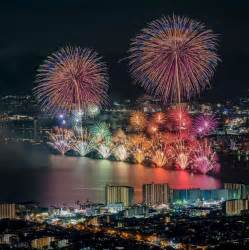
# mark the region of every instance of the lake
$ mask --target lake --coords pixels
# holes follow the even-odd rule
[[[36,201],[46,206],[53,205],[72,205],[78,200],[83,202],[88,199],[94,202],[104,202],[104,188],[106,184],[132,185],[135,189],[135,198],[136,202],[142,202],[142,184],[154,182],[157,183],[168,183],[170,187],[178,189],[193,188],[212,189],[219,188],[223,185],[220,179],[211,176],[192,174],[186,171],[167,170],[162,168],[153,168],[134,164],[104,160],[96,160],[83,157],[71,157],[52,154],[45,148],[17,145],[8,146],[4,145],[1,150],[0,161],[0,197],[1,201],[15,202],[22,201]]]

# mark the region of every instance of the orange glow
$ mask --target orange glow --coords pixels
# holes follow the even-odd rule
[[[161,112],[158,112],[154,113],[152,117],[152,121],[157,124],[162,125],[164,122],[165,124],[166,118],[166,117],[165,113]]]
[[[148,126],[147,129],[148,134],[153,134],[157,133],[159,129],[157,125],[156,124],[152,124]]]
[[[135,111],[131,113],[130,120],[130,124],[135,131],[143,131],[145,129],[147,122],[146,116],[145,113],[139,111]]]
[[[137,150],[133,155],[136,162],[137,163],[141,164],[144,160],[145,159],[145,155],[144,154],[141,150]]]
[[[142,163],[149,152],[150,146],[151,148],[150,141],[142,134],[138,134],[131,136],[129,140],[131,154],[132,154],[135,161],[135,162],[140,163]]]
[[[167,161],[167,158],[164,152],[159,150],[158,150],[152,153],[152,160],[158,167],[162,167],[166,165]]]

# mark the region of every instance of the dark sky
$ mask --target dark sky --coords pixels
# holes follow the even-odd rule
[[[222,59],[212,83],[213,88],[202,95],[207,99],[219,100],[245,94],[245,92],[249,87],[249,41],[248,37],[249,31],[249,8],[247,0],[192,1],[188,0],[177,1],[171,0],[117,1],[101,0],[97,1],[71,0],[37,0],[9,1],[0,0],[0,22],[1,26],[0,47],[0,94],[21,94],[30,93],[33,87],[36,69],[47,55],[65,45],[74,45],[96,49],[104,58],[108,64],[111,77],[110,82],[111,86],[110,91],[111,96],[127,97],[137,95],[143,91],[139,88],[133,85],[127,71],[127,62],[118,63],[118,60],[126,56],[126,52],[131,38],[150,21],[163,15],[176,14],[185,15],[203,22],[210,28],[220,35],[220,47],[219,52]]]

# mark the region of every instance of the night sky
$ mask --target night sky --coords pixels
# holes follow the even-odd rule
[[[141,1],[114,1],[54,0],[13,1],[9,0],[0,2],[0,21],[1,25],[0,48],[0,95],[11,94],[23,94],[30,93],[33,87],[37,67],[53,51],[66,45],[74,45],[96,49],[108,63],[110,75],[110,96],[117,98],[124,98],[135,97],[143,93],[142,89],[134,85],[128,73],[127,61],[117,62],[122,58],[126,57],[130,39],[136,35],[147,23],[156,18],[174,13],[178,15],[185,15],[203,22],[216,33],[220,34],[220,46],[219,53],[223,61],[219,65],[212,83],[212,89],[205,92],[201,97],[207,100],[222,100],[241,95],[245,95],[249,85],[249,16],[248,0],[190,1],[147,0]]]

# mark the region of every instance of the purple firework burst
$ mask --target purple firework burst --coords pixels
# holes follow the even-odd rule
[[[215,131],[216,127],[217,129],[218,122],[216,117],[212,115],[201,115],[197,117],[194,122],[194,133],[199,136],[206,136],[210,134]]]

